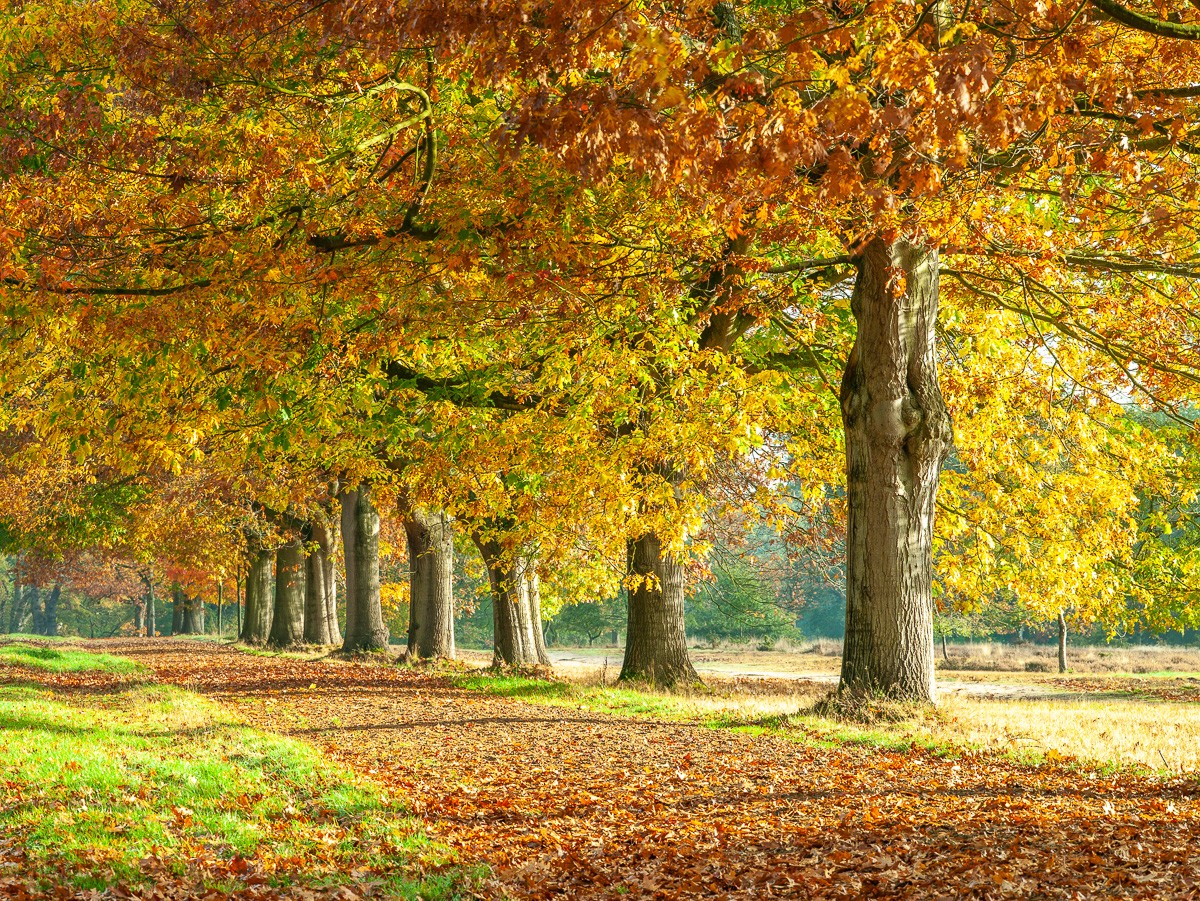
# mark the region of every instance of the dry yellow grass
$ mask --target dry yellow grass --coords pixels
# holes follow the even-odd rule
[[[1144,674],[1162,672],[1200,672],[1200,649],[1156,645],[1124,647],[1114,646],[1074,646],[1068,645],[1068,668],[1071,672],[1104,674],[1117,673]],[[1031,665],[1040,667],[1046,672],[1057,672],[1057,648],[1051,645],[980,643],[950,644],[948,648],[948,661],[943,659],[938,648],[937,668],[944,671],[1009,672],[1023,672]]]
[[[997,750],[1071,756],[1090,763],[1140,767],[1177,772],[1200,771],[1200,704],[1130,698],[993,700],[950,696],[940,704],[945,721],[927,729],[933,739]]]

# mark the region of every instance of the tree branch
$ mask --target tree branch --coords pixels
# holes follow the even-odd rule
[[[1092,4],[1115,20],[1127,26],[1160,37],[1185,40],[1200,40],[1200,26],[1169,22],[1140,14],[1112,0],[1091,0]]]

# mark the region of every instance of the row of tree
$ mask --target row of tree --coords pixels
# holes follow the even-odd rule
[[[481,17],[476,4],[241,0],[234,4],[30,0],[1,12],[0,176],[7,215],[0,236],[0,303],[9,328],[0,348],[0,516],[9,544],[54,558],[86,546],[167,571],[190,597],[245,564],[247,640],[331,639],[333,537],[341,533],[348,651],[384,645],[379,546],[402,536],[412,558],[410,655],[453,654],[450,530],[469,535],[482,554],[493,593],[497,659],[518,664],[543,659],[539,610],[627,591],[623,676],[669,684],[696,678],[686,648],[685,594],[713,574],[712,547],[737,546],[763,522],[793,551],[823,562],[840,545],[847,603],[842,691],[933,699],[934,601],[965,610],[1004,596],[1038,612],[1174,625],[1196,616],[1195,546],[1170,539],[1195,516],[1198,299],[1196,119],[1200,63],[1194,10],[1132,9],[1115,1],[854,4],[741,2],[500,4]]]

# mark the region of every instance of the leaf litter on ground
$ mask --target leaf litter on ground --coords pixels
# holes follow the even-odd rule
[[[804,744],[776,734],[752,735],[673,721],[616,717],[568,707],[537,705],[459,688],[442,676],[376,664],[250,656],[219,646],[160,641],[115,641],[104,648],[144,663],[164,682],[181,685],[227,704],[257,728],[305,739],[402,798],[432,837],[458,851],[462,861],[486,863],[491,873],[478,889],[484,896],[520,898],[861,898],[1194,898],[1200,896],[1200,785],[1191,775],[1168,779],[1100,771],[1059,759],[1034,767],[991,753],[964,752],[950,758],[919,747],[902,750]]]

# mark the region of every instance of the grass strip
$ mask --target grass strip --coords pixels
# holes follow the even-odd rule
[[[418,823],[378,785],[343,771],[309,744],[249,728],[206,699],[171,686],[143,685],[112,692],[71,694],[70,689],[0,684],[0,830],[0,866],[6,853],[19,848],[19,870],[41,888],[66,885],[79,889],[102,889],[116,884],[147,885],[168,879],[222,892],[258,882],[284,887],[329,888],[341,885],[393,898],[455,898],[467,891],[471,877],[423,834]],[[113,665],[97,658],[94,667]]]
[[[57,673],[105,672],[129,675],[148,675],[150,671],[145,667],[133,661],[107,654],[91,653],[73,649],[34,645],[18,642],[0,645],[0,666],[21,666]]]

